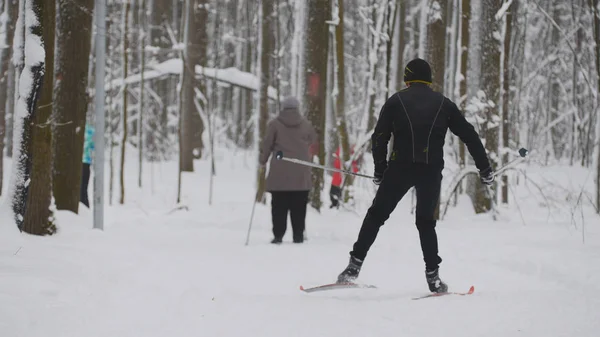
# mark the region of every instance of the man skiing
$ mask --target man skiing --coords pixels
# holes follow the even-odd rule
[[[367,253],[374,242],[380,228],[389,217],[398,203],[411,187],[415,187],[417,200],[416,209],[416,226],[418,230],[425,266],[426,278],[430,291],[438,293],[448,291],[448,286],[439,278],[439,265],[442,261],[438,254],[435,213],[441,188],[442,172],[444,166],[443,147],[448,129],[465,143],[479,171],[481,182],[488,185],[493,183],[494,175],[485,149],[474,127],[465,119],[455,103],[440,93],[433,91],[430,87],[432,81],[431,68],[427,62],[418,58],[409,62],[405,67],[404,80],[408,87],[388,98],[381,110],[378,121],[371,138],[372,153],[375,167],[374,181],[379,187],[372,204],[365,217],[357,239],[350,254],[350,261],[346,268],[338,277],[338,283],[352,282],[357,278]],[[387,146],[392,134],[394,135],[393,149],[388,164],[387,157]]]

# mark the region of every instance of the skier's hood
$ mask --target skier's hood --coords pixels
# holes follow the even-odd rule
[[[303,119],[299,111],[299,101],[295,97],[289,96],[284,99],[282,103],[281,110],[278,117],[277,116],[278,120],[286,126],[291,127],[297,126],[302,123]]]

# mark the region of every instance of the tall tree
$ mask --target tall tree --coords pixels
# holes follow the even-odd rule
[[[432,87],[434,90],[444,93],[445,58],[446,48],[446,25],[445,21],[447,10],[447,6],[445,1],[432,1],[430,4],[430,17],[427,29],[427,44],[426,48],[428,57],[431,64],[433,81]]]
[[[200,79],[200,81],[195,81],[195,65],[206,66],[206,53],[208,42],[208,37],[206,29],[206,23],[208,16],[208,0],[191,0],[186,8],[186,14],[184,40],[186,45],[185,68],[189,72],[189,76],[183,84],[187,86],[183,89],[182,104],[181,143],[181,170],[184,172],[194,172],[194,166],[193,161],[194,157],[200,157],[202,153],[202,133],[204,129],[195,101],[195,92],[194,87],[197,85],[200,92],[206,94],[204,79]],[[199,105],[202,110],[206,110],[206,102],[199,100]]]
[[[55,12],[55,5],[53,0],[26,0],[20,10],[19,15],[24,25],[24,44],[18,47],[23,48],[26,44],[29,51],[35,51],[26,53],[21,49],[16,55],[24,59],[21,79],[30,85],[19,85],[15,130],[18,136],[17,149],[13,172],[13,180],[11,200],[16,222],[19,228],[27,233],[38,235],[52,234],[55,230],[50,209],[51,197],[51,130],[48,124],[50,120],[52,95]]]
[[[341,156],[342,163],[349,163],[351,155],[349,136],[346,118],[345,99],[345,55],[344,50],[345,46],[344,39],[344,0],[337,0],[337,24],[335,28],[335,51],[336,55],[335,62],[335,68],[334,72],[336,76],[335,86],[337,94],[335,98],[335,116],[337,128],[337,132],[342,151]],[[352,176],[344,176],[344,187],[352,184]]]
[[[195,0],[186,0],[185,5],[183,24],[183,38],[184,48],[181,56],[183,65],[181,77],[180,92],[179,129],[179,174],[178,203],[181,199],[181,180],[182,172],[189,172],[193,171],[192,139],[193,131],[191,120],[191,115],[195,113],[196,107],[194,103],[195,99],[194,84],[195,75],[196,55],[195,51],[197,47],[194,43],[194,37],[196,33],[194,9],[196,2]]]
[[[445,1],[434,1],[430,3],[430,8],[429,12],[431,16],[428,22],[427,31],[427,44],[426,48],[428,57],[431,64],[432,72],[432,88],[439,92],[444,93],[445,77],[446,51],[446,25],[445,20],[447,17],[447,6]],[[439,214],[439,207],[440,203],[438,202],[436,210],[436,218]]]
[[[500,90],[500,72],[501,44],[498,38],[501,32],[500,25],[500,21],[496,16],[496,14],[502,6],[503,0],[487,0],[483,2],[483,22],[486,22],[483,28],[482,45],[482,65],[481,88],[485,96],[481,100],[482,111],[479,111],[479,117],[486,122],[480,123],[480,128],[481,136],[485,138],[485,146],[487,151],[490,156],[490,160],[492,167],[498,167],[498,159],[499,131],[501,119],[499,114]],[[495,200],[495,188],[488,188],[480,184],[477,188],[475,207],[476,212],[480,213],[490,210]]]
[[[305,90],[305,101],[308,117],[315,128],[318,135],[318,157],[321,164],[325,163],[325,141],[326,95],[327,70],[328,66],[329,28],[327,23],[331,18],[331,8],[329,1],[315,0],[308,0],[307,31],[307,40],[305,52],[306,67],[307,71]],[[311,204],[315,209],[320,210],[322,203],[320,196],[323,186],[323,171],[318,169],[313,169],[313,189],[311,195]]]
[[[124,205],[125,199],[125,160],[126,148],[128,140],[128,96],[129,96],[127,83],[123,80],[122,101],[122,121],[121,119],[122,130],[120,168],[120,196],[119,203]],[[129,28],[131,5],[131,0],[125,0],[124,6],[125,6],[123,17],[122,45],[123,57],[123,79],[126,79],[128,75],[129,61],[130,28]]]
[[[196,0],[194,8],[194,20],[195,34],[193,35],[194,41],[194,56],[195,64],[204,67],[208,66],[208,49],[209,45],[208,24],[212,5],[210,0]],[[204,152],[203,134],[205,129],[203,121],[198,111],[194,110],[191,116],[192,132],[192,156],[197,159],[201,158]],[[201,76],[195,83],[201,93],[207,93],[207,85],[205,76]],[[203,111],[207,111],[207,101],[200,99],[198,102]],[[219,67],[216,63],[214,67]]]
[[[12,48],[15,32],[19,0],[5,0],[3,11],[4,19],[2,27],[0,27],[0,31],[4,32],[5,41],[1,44],[7,46],[0,51],[0,129],[0,195],[2,194],[3,186],[3,156],[5,144],[4,139],[13,134],[7,131],[5,122],[7,117],[7,111],[10,111],[10,118],[12,118],[12,111],[13,109],[11,95],[15,94],[9,90],[9,86],[13,86],[14,91],[14,66],[11,61],[12,55]],[[6,143],[12,144],[10,140]],[[13,76],[10,76],[12,70]],[[12,122],[9,126],[11,128]]]
[[[513,16],[511,12],[512,8],[509,8],[504,18],[504,29],[503,52],[502,96],[502,144],[505,149],[509,147],[510,122],[509,120],[510,98],[510,92],[511,68],[510,70],[511,60],[510,56],[512,32]],[[508,203],[508,177],[505,173],[502,177],[502,189],[501,194],[503,203]],[[509,161],[508,154],[505,150],[502,159],[502,163],[505,164]]]
[[[468,64],[469,32],[470,10],[470,0],[460,0],[461,4],[461,24],[460,57],[460,65],[461,81],[459,87],[459,105],[462,111],[466,111],[467,97],[467,72]],[[464,167],[466,163],[465,158],[466,151],[465,145],[461,140],[459,143],[459,148],[460,166]]]
[[[408,22],[406,13],[407,9],[406,1],[401,1],[398,5],[398,18],[396,23],[398,34],[396,38],[397,52],[397,59],[393,61],[397,63],[396,80],[396,87],[394,91],[399,90],[403,87],[404,79],[404,66],[405,62],[404,57],[406,41],[406,36],[407,24]]]
[[[146,8],[146,0],[140,0],[141,2],[138,15],[139,15],[139,29],[140,51],[140,72],[141,76],[140,83],[140,88],[139,107],[138,112],[139,116],[138,127],[138,163],[139,167],[138,176],[138,186],[142,188],[142,183],[144,144],[143,138],[144,134],[145,123],[144,119],[145,111],[144,101],[145,85],[144,72],[145,74],[146,56],[145,50],[146,44],[146,15],[147,17]]]
[[[597,74],[597,94],[600,98],[600,0],[590,0],[589,3],[593,16],[593,34],[595,42],[595,63]],[[599,215],[600,213],[600,144],[596,144],[597,149],[596,160],[596,210]],[[600,117],[597,117],[596,124],[596,139],[600,140]],[[600,103],[597,98],[596,104]]]
[[[78,214],[82,171],[83,142],[85,130],[86,114],[89,99],[87,91],[88,83],[89,58],[91,47],[91,31],[92,23],[90,19],[94,6],[94,0],[80,0],[76,2],[70,1],[57,2],[58,7],[56,45],[56,76],[53,109],[52,108],[53,131],[52,146],[54,155],[53,164],[53,190],[57,210],[69,210]]]
[[[153,114],[148,121],[148,131],[145,138],[150,157],[153,161],[165,156],[164,152],[169,148],[168,129],[168,120],[169,96],[174,94],[172,89],[171,91],[168,84],[172,83],[170,79],[153,80],[148,85],[151,90],[156,93],[159,98],[154,106],[149,107],[148,112]],[[148,3],[150,10],[149,20],[146,34],[148,34],[148,42],[151,46],[147,56],[150,63],[167,61],[166,60],[177,56],[176,51],[172,47],[173,41],[168,32],[171,25],[171,19],[175,10],[172,0],[154,0]]]
[[[270,81],[270,67],[273,47],[271,41],[273,26],[274,15],[273,10],[273,0],[261,0],[262,6],[260,36],[260,45],[259,74],[259,89],[258,99],[259,115],[258,132],[259,144],[263,141],[265,135],[267,122],[269,117],[269,112],[268,89]],[[258,187],[256,199],[257,202],[263,202],[266,184],[265,177],[265,170],[259,168],[258,175]]]

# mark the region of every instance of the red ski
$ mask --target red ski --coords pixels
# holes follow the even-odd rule
[[[432,293],[418,297],[412,299],[416,300],[433,297],[438,297],[448,295],[459,295],[461,296],[470,295],[474,293],[474,286],[471,286],[468,292],[454,292],[436,293]]]
[[[365,284],[347,283],[333,283],[331,284],[327,284],[313,287],[309,288],[304,288],[301,284],[300,289],[300,290],[308,293],[320,291],[333,290],[339,289],[358,288],[376,288],[376,286],[372,285]]]

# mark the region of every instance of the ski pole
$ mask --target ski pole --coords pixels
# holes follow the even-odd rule
[[[357,173],[354,173],[350,171],[341,169],[333,168],[325,166],[298,159],[284,157],[282,151],[278,151],[275,156],[277,160],[282,160],[302,165],[318,168],[328,171],[334,171],[365,178],[374,179],[374,176],[365,175]]]
[[[254,212],[257,201],[256,203],[256,196],[254,199],[251,215],[251,218],[249,224],[246,240],[245,245],[246,247],[249,243],[250,234],[253,220]]]
[[[514,163],[526,157],[529,151],[527,149],[523,148],[522,148],[518,150],[520,157],[518,157],[506,164],[495,172],[495,176],[497,176],[501,174],[503,172],[511,168]]]
[[[323,169],[324,170],[338,172],[365,178],[374,179],[374,177],[372,176],[356,173],[347,170],[328,167],[326,166],[298,159],[284,157],[282,151],[278,151],[275,156],[277,160],[282,160],[302,165]],[[508,163],[495,172],[494,175],[497,176],[508,169],[511,168],[514,163],[519,160],[526,157],[528,153],[528,149],[522,148],[518,150],[520,157],[517,158]]]
[[[245,245],[246,247],[249,243],[249,241],[251,230],[253,219],[255,208],[256,205],[259,192],[259,186],[257,186],[257,188],[255,196],[253,201],[253,205],[247,234]],[[261,168],[261,176],[262,174],[262,170],[264,170],[264,168]]]

